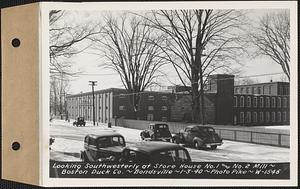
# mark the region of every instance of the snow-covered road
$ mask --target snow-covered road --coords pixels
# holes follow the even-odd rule
[[[50,126],[50,136],[55,138],[55,142],[51,145],[50,158],[59,161],[80,161],[80,152],[83,148],[83,139],[88,134],[99,134],[105,130],[113,130],[123,135],[128,145],[141,141],[140,136],[141,130],[119,127],[108,128],[104,125],[100,126],[75,127],[70,123],[64,121],[54,120]],[[254,144],[239,142],[225,140],[223,145],[218,147],[216,150],[198,150],[190,148],[187,148],[193,161],[215,161],[222,162],[220,161],[233,162],[259,162],[263,163],[280,162],[289,162],[289,157],[290,149],[288,148],[275,147],[271,146]]]

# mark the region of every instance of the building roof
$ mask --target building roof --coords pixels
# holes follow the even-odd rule
[[[126,89],[118,88],[107,88],[109,89],[98,90],[94,91],[94,94],[102,93],[115,92],[124,93],[126,95],[127,92]],[[169,94],[173,94],[172,92],[168,91],[143,91],[145,92],[141,92],[141,94],[147,93],[152,94],[164,94],[168,95]],[[70,97],[84,96],[88,95],[92,95],[92,92],[86,92],[84,93],[80,93],[68,95],[67,98]]]
[[[146,142],[140,142],[125,148],[130,149],[136,151],[141,151],[145,153],[149,154],[160,151],[169,150],[184,149],[183,147],[177,144],[167,142],[155,141],[148,141]]]
[[[126,92],[126,89],[118,88],[107,88],[109,89],[95,90],[94,92],[95,94],[102,93],[115,92],[119,92],[121,91]],[[88,92],[80,93],[68,95],[67,97],[72,97],[81,96],[88,95],[92,95],[92,91]]]
[[[234,93],[234,96],[246,96],[261,97],[265,97],[263,96],[268,97],[280,97],[283,96],[281,97],[288,96],[288,97],[291,95],[286,95],[288,94],[284,95],[270,94],[246,94]]]
[[[289,82],[265,82],[263,83],[258,83],[250,84],[236,85],[233,87],[240,87],[249,86],[260,85],[275,84],[280,84],[278,83],[283,84],[289,85]]]

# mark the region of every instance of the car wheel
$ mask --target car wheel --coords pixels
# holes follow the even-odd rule
[[[202,146],[201,142],[197,141],[194,142],[194,147],[199,150],[199,148],[200,150]]]
[[[155,140],[156,139],[154,134],[152,135],[151,136],[151,140]]]
[[[213,150],[215,150],[217,147],[217,145],[212,145],[211,148]]]

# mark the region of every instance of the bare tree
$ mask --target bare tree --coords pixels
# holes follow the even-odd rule
[[[163,40],[163,36],[156,35],[153,28],[149,27],[147,20],[127,13],[123,13],[114,17],[111,15],[106,15],[104,19],[105,23],[102,34],[99,39],[94,39],[97,49],[101,51],[101,55],[108,61],[103,65],[107,68],[115,70],[119,75],[122,83],[126,89],[130,96],[130,101],[135,115],[137,115],[140,99],[140,94],[152,85],[156,84],[155,79],[159,76],[158,72],[165,62],[161,56],[162,51],[156,44],[160,44]]]
[[[261,55],[265,55],[271,58],[275,62],[281,66],[283,71],[290,81],[290,66],[289,68],[290,60],[290,20],[288,11],[283,11],[283,12],[267,14],[261,18],[258,26],[254,32],[251,32],[250,36],[253,43],[258,49],[257,54]]]
[[[82,44],[83,40],[89,40],[89,36],[90,37],[101,32],[101,28],[99,24],[90,23],[86,24],[77,24],[71,23],[66,17],[67,12],[60,10],[51,10],[49,13],[49,37],[50,35],[49,44],[50,66],[50,91],[51,89],[50,98],[50,108],[52,113],[56,115],[59,113],[62,117],[62,113],[66,113],[65,106],[65,97],[67,92],[67,88],[69,84],[69,77],[74,77],[79,72],[73,72],[71,68],[73,64],[71,60],[72,57],[80,53],[90,46],[90,43],[86,42]]]
[[[244,52],[238,34],[242,26],[241,17],[243,16],[242,12],[231,10],[208,10],[167,10],[153,11],[147,17],[152,27],[159,30],[168,36],[164,44],[161,48],[165,54],[165,59],[172,64],[179,78],[184,86],[191,86],[192,106],[192,118],[194,122],[201,122],[205,124],[204,88],[208,77],[219,70],[227,72],[232,72],[230,64],[237,61],[237,57]]]
[[[50,71],[51,75],[59,75],[62,73],[72,76],[77,74],[69,70],[72,66],[72,62],[70,60],[71,57],[81,52],[87,48],[89,44],[78,46],[79,43],[83,41],[88,39],[93,35],[97,34],[101,32],[101,28],[99,24],[90,23],[86,24],[82,24],[72,25],[64,20],[66,13],[65,11],[57,10],[51,10],[49,13],[49,28],[50,26],[49,33],[50,37],[49,41],[50,67]]]
[[[52,77],[50,81],[50,110],[51,114],[58,115],[62,116],[63,114],[67,114],[66,109],[66,98],[69,88],[69,83],[68,76],[64,75],[66,74],[61,74],[59,78],[57,77]]]

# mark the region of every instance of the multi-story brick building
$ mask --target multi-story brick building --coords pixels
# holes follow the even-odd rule
[[[205,106],[205,115],[206,123],[214,124],[255,125],[272,125],[289,124],[289,84],[284,82],[274,82],[248,85],[234,86],[234,75],[217,74],[209,77],[204,96]],[[95,120],[98,122],[107,123],[116,118],[135,119],[157,121],[168,121],[187,122],[191,121],[192,115],[192,100],[189,91],[189,87],[173,86],[164,91],[147,91],[140,93],[140,103],[136,112],[130,102],[131,95],[124,89],[118,89],[114,88],[103,90],[95,91]],[[93,121],[92,92],[68,95],[67,102],[68,113],[71,120],[82,115],[87,120]]]
[[[95,98],[95,121],[100,122],[107,123],[112,121],[113,118],[138,119],[142,120],[165,121],[191,121],[192,113],[191,105],[192,101],[189,91],[192,88],[180,86],[173,86],[164,91],[147,91],[140,93],[140,103],[137,111],[135,111],[130,101],[131,95],[124,89],[118,89],[114,88],[96,91],[94,92]],[[210,77],[210,84],[205,93],[205,115],[207,123],[218,124],[228,124],[232,123],[232,110],[226,110],[226,107],[233,107],[233,81],[234,76],[224,75],[215,75]],[[92,91],[87,93],[81,93],[73,95],[69,95],[67,98],[67,105],[69,118],[74,119],[77,117],[82,116],[87,120],[93,121]],[[221,78],[227,78],[224,80]]]
[[[176,97],[172,94],[174,93],[156,92],[149,91],[140,93],[140,104],[138,110],[134,111],[133,105],[129,102],[132,94],[128,94],[125,89],[110,88],[105,90],[99,90],[94,92],[95,98],[95,117],[97,122],[107,123],[112,121],[113,118],[139,119],[144,120],[149,120],[170,121],[170,113],[171,105],[174,101]],[[70,118],[75,119],[76,117],[83,116],[87,120],[93,121],[93,112],[92,95],[92,91],[87,93],[83,93],[72,95],[67,96],[67,106]]]
[[[261,83],[250,85],[243,85],[235,86],[234,103],[234,114],[233,123],[240,125],[276,125],[289,124],[289,83],[285,82],[270,82],[268,83]]]

